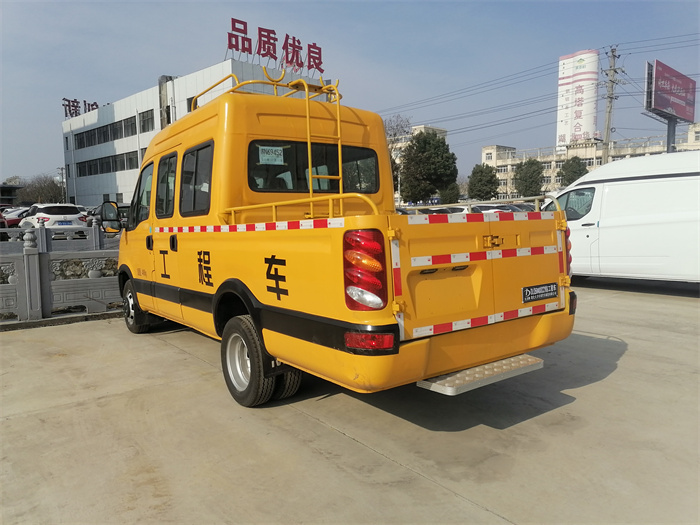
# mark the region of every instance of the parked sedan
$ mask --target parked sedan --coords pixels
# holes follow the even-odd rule
[[[54,237],[59,235],[66,236],[72,234],[76,236],[85,237],[86,235],[84,231],[77,229],[86,227],[86,216],[74,204],[34,204],[29,209],[24,216],[19,226],[21,228],[30,228],[43,226],[54,230]]]
[[[4,217],[7,223],[7,227],[13,228],[18,227],[21,222],[25,212],[29,209],[25,207],[26,208],[10,208],[3,211]]]

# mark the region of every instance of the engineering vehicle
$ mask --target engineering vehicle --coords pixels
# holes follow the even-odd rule
[[[312,85],[300,80],[284,83],[279,79],[241,82],[232,74],[193,99],[191,113],[163,129],[148,146],[121,240],[119,258],[119,277],[127,327],[134,333],[147,331],[157,315],[186,325],[221,341],[222,368],[230,394],[244,407],[295,394],[305,371],[358,392],[371,393],[410,383],[451,395],[542,366],[541,360],[523,354],[566,338],[572,331],[576,300],[570,284],[564,211],[402,215],[395,212],[391,170],[383,124],[379,115],[341,105],[337,85]],[[119,230],[116,203],[105,204],[103,227]],[[197,108],[197,101],[231,78],[233,87]],[[271,85],[277,96],[243,92],[253,82]]]

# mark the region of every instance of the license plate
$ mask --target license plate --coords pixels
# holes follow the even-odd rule
[[[61,226],[68,226],[72,225],[72,222],[70,221],[58,221],[58,225]]]
[[[550,298],[554,298],[558,296],[558,287],[557,283],[551,283],[534,286],[526,287],[522,288],[522,302],[526,303]]]

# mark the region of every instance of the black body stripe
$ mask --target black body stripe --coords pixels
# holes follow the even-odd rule
[[[217,294],[213,294],[180,288],[174,286],[133,278],[134,287],[137,293],[151,296],[158,299],[180,304],[212,315],[221,293],[234,290],[240,295],[246,295],[247,303],[254,311],[250,312],[254,319],[259,320],[261,329],[267,329],[288,336],[357,355],[388,355],[397,354],[399,350],[399,334],[398,325],[394,323],[380,326],[356,324],[267,305],[259,302],[245,285],[235,280],[227,281]],[[394,346],[390,349],[373,350],[349,348],[345,346],[345,332],[368,333],[390,333],[394,335]]]
[[[675,178],[687,178],[700,176],[700,172],[682,172],[684,173],[668,174],[644,175],[629,177],[623,177],[607,179],[603,179],[590,181],[583,181],[573,184],[572,188],[588,186],[599,184],[630,181],[651,180]]]

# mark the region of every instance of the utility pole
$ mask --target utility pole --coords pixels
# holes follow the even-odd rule
[[[617,73],[625,72],[622,68],[615,68],[616,60],[619,56],[615,54],[617,49],[613,46],[608,54],[609,62],[609,68],[602,71],[607,77],[606,86],[607,90],[606,99],[606,113],[603,145],[602,160],[601,162],[603,165],[609,162],[610,136],[612,124],[613,101],[617,98],[614,93],[615,85],[621,82],[616,78]]]

